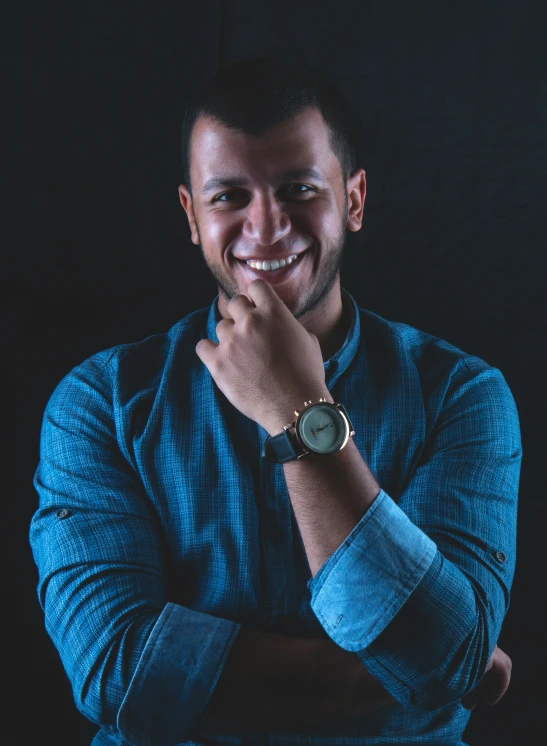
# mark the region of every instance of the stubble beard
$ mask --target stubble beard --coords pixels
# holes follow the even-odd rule
[[[340,267],[347,244],[348,229],[345,224],[345,216],[343,213],[343,223],[341,227],[340,235],[335,248],[327,251],[325,262],[317,281],[307,292],[307,296],[301,300],[301,308],[294,313],[295,319],[300,319],[306,315],[311,313],[321,306],[331,291],[339,276]],[[202,247],[199,229],[196,224],[196,229],[198,234],[199,246],[203,259],[217,283],[219,291],[226,304],[240,293],[237,283],[226,277],[223,265],[208,261]]]

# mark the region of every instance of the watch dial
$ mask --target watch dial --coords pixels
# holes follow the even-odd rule
[[[342,414],[331,406],[321,404],[310,406],[302,415],[299,424],[299,434],[306,447],[314,451],[321,453],[335,452],[339,449],[345,438],[347,430],[345,420]]]

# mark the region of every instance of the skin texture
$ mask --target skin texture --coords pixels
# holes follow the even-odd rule
[[[317,400],[322,396],[332,403],[332,398],[326,385],[323,359],[317,338],[304,327],[291,313],[267,281],[259,279],[251,282],[247,289],[249,296],[240,295],[228,302],[228,308],[231,318],[221,319],[216,328],[219,345],[208,339],[201,339],[196,346],[196,353],[208,369],[219,388],[234,407],[246,416],[259,424],[272,435],[280,431],[294,410],[295,402],[304,402],[308,397]],[[301,265],[305,275],[306,266]]]
[[[238,319],[242,333],[249,335],[249,325],[243,326],[244,318],[253,316],[255,348],[259,349],[262,331],[270,330],[270,339],[274,338],[274,323],[290,326],[295,340],[298,334],[291,319],[258,282],[256,292],[248,289],[251,282],[235,258],[273,258],[299,252],[308,247],[307,269],[275,287],[275,294],[311,336],[300,339],[319,377],[310,381],[324,396],[321,359],[326,360],[339,349],[348,331],[349,320],[342,303],[339,269],[348,232],[361,230],[366,192],[365,170],[356,169],[345,184],[339,161],[331,150],[326,125],[317,109],[309,108],[258,139],[235,132],[208,117],[198,118],[191,139],[191,181],[194,199],[185,185],[179,187],[180,200],[188,218],[193,243],[200,247],[204,259],[218,285],[221,321],[217,329],[220,345],[232,336]],[[511,675],[511,659],[496,646],[480,684],[461,703],[470,709],[482,702],[496,704],[508,688]],[[228,384],[227,366],[214,363],[214,343],[202,339],[200,356],[233,405],[258,422],[260,418],[249,402],[249,391],[239,392]],[[281,175],[286,169],[315,168],[323,175],[324,182],[308,178],[283,181]],[[202,187],[212,178],[241,177],[246,182],[236,187],[221,186],[202,194]],[[247,345],[240,343],[240,355],[232,354],[233,381],[244,377],[237,367],[250,368],[241,361]],[[261,424],[275,433],[280,430],[277,419],[270,424],[264,420]],[[276,413],[281,422],[285,422],[284,413]],[[313,335],[320,349],[315,352]]]

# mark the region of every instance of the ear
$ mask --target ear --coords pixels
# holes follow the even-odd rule
[[[190,194],[185,185],[180,185],[178,189],[180,202],[187,215],[191,232],[191,237],[192,241],[195,245],[199,245],[199,234],[197,228],[193,206],[192,196]]]
[[[348,192],[348,206],[347,227],[351,232],[356,232],[361,229],[363,218],[364,204],[366,196],[366,173],[364,169],[358,168],[350,177],[347,184]]]

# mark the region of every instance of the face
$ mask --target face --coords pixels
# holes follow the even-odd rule
[[[180,200],[187,214],[194,244],[200,247],[204,259],[219,286],[219,311],[225,318],[227,302],[239,294],[246,294],[246,288],[256,277],[268,281],[296,318],[309,320],[320,315],[325,318],[341,305],[339,269],[348,229],[356,232],[361,228],[363,208],[366,191],[365,172],[359,168],[345,184],[340,164],[330,147],[328,129],[318,109],[308,108],[291,120],[279,124],[262,138],[239,134],[208,117],[199,117],[194,128],[191,143],[191,180],[193,199],[184,185],[179,186]],[[274,260],[298,254],[295,264],[273,273],[252,269],[244,261],[255,258]]]

